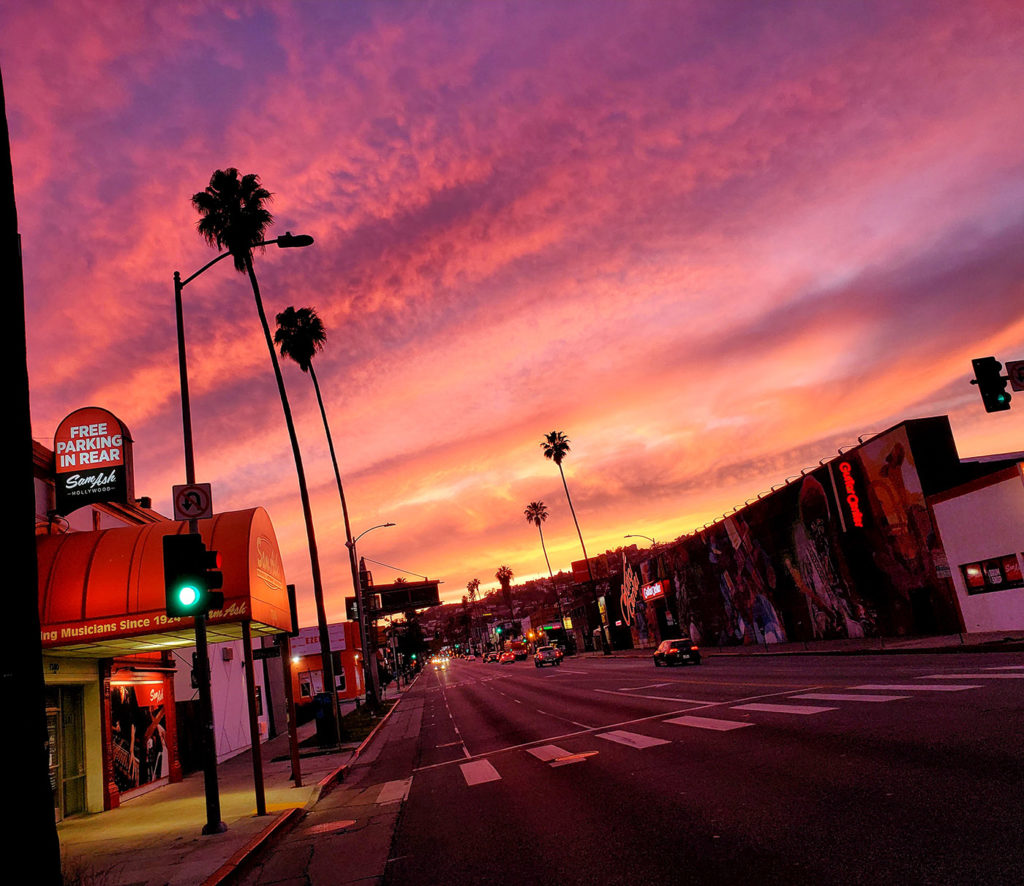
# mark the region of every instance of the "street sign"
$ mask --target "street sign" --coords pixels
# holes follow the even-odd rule
[[[212,494],[211,483],[179,485],[172,487],[173,504],[175,520],[182,521],[193,519],[204,519],[213,517]]]
[[[273,647],[265,647],[253,649],[252,656],[254,660],[261,660],[281,657],[281,646],[275,646]]]
[[[1005,369],[1012,389],[1016,391],[1024,391],[1024,360],[1018,361],[1010,361],[1005,364]]]

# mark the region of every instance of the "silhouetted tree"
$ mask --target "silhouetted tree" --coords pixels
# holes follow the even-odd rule
[[[324,670],[325,684],[333,689],[336,685],[324,601],[322,578],[306,480],[292,415],[253,265],[253,251],[261,246],[274,217],[265,206],[273,198],[254,173],[240,176],[236,168],[214,171],[207,189],[192,196],[192,204],[201,217],[197,227],[200,234],[210,245],[230,252],[236,270],[248,275],[277,382],[296,467],[306,529]],[[336,702],[332,709],[337,719],[333,724],[336,731],[341,721]]]

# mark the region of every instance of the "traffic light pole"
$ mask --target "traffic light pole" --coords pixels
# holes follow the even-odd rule
[[[200,742],[203,765],[207,819],[201,834],[208,835],[226,832],[227,827],[221,818],[210,673],[205,613],[197,613],[194,617],[195,640],[197,655],[197,678],[200,708]],[[185,456],[186,482],[190,485],[195,483],[194,455],[183,320],[182,291],[183,284],[177,270],[174,275],[176,322]],[[193,517],[189,522],[189,532],[198,536],[198,521]]]

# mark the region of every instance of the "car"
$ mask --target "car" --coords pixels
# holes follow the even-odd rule
[[[465,660],[468,661],[476,661],[476,655],[472,653],[470,653],[465,656]]]
[[[448,666],[448,662],[447,658],[434,658],[433,664],[435,670],[446,670]]]
[[[538,647],[534,656],[535,667],[540,668],[546,665],[558,666],[561,662],[561,658],[556,647],[550,645]]]
[[[702,658],[697,644],[692,642],[689,638],[681,639],[666,640],[661,643],[653,654],[653,658],[655,666],[679,664],[689,662],[699,665]]]
[[[515,653],[508,651],[501,654],[498,660],[500,664],[511,664],[515,663],[516,659]]]
[[[494,663],[498,662],[499,657],[499,653],[494,651],[490,651],[485,654],[483,659],[484,663]]]

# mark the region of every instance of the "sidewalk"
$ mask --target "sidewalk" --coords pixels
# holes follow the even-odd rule
[[[62,851],[65,881],[83,886],[211,886],[232,881],[239,865],[265,842],[295,822],[339,780],[345,769],[374,737],[361,744],[346,744],[325,753],[314,747],[301,749],[301,787],[295,787],[291,779],[291,761],[287,734],[282,734],[261,745],[267,815],[257,817],[251,750],[217,764],[221,817],[229,829],[223,833],[204,837],[201,832],[207,818],[203,773],[193,773],[179,783],[165,785],[123,802],[116,810],[72,818],[58,824],[58,835]],[[299,741],[315,736],[315,722],[299,726]]]

